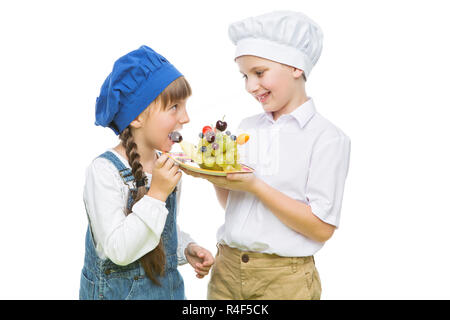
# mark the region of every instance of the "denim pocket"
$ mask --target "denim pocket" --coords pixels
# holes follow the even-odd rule
[[[139,279],[135,279],[127,277],[111,277],[113,278],[106,279],[104,288],[103,293],[103,299],[112,300],[125,300],[130,299],[133,293],[133,289],[136,283]]]
[[[80,300],[94,300],[95,284],[94,282],[87,278],[85,274],[85,270],[83,268],[81,275],[79,297]]]

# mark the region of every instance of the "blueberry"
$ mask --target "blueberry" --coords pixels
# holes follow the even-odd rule
[[[235,135],[231,135],[230,138],[234,141],[236,141],[237,137]]]
[[[230,131],[226,131],[226,133],[229,137],[231,134],[231,132]]]
[[[206,152],[207,148],[206,146],[202,146],[201,148],[201,152]]]

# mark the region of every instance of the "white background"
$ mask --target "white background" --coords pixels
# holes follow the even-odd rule
[[[307,83],[307,94],[314,98],[318,111],[342,129],[352,140],[351,160],[342,209],[341,226],[316,256],[316,262],[322,281],[323,299],[449,299],[450,274],[449,237],[450,208],[449,129],[450,23],[446,1],[223,1],[2,1],[0,5],[1,48],[0,52],[1,146],[0,299],[78,299],[79,274],[83,263],[86,220],[82,198],[85,169],[93,158],[119,141],[111,130],[94,126],[94,105],[101,85],[118,57],[145,43],[167,57],[187,78],[193,89],[193,97],[187,102],[191,122],[183,132],[185,139],[195,141],[201,127],[213,123],[224,115],[233,132],[243,117],[261,112],[260,106],[244,91],[244,82],[233,60],[234,47],[228,39],[227,28],[230,23],[246,17],[281,9],[303,11],[321,25],[325,35],[323,52]],[[184,176],[179,224],[202,245],[215,253],[215,233],[225,217],[208,182]],[[205,299],[208,279],[198,280],[187,264],[180,269],[185,278],[187,299]]]

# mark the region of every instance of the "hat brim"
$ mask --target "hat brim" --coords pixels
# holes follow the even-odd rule
[[[241,56],[250,55],[259,57],[291,66],[303,70],[305,77],[308,77],[312,68],[312,64],[309,58],[297,49],[278,43],[263,39],[251,38],[247,38],[239,41],[236,43],[235,59]]]

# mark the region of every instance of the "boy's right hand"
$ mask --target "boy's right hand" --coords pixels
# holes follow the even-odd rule
[[[167,198],[172,192],[179,181],[182,174],[178,167],[175,163],[167,154],[163,154],[156,160],[154,165],[152,169],[152,178],[150,188],[147,194],[149,196],[162,201],[165,202]]]

